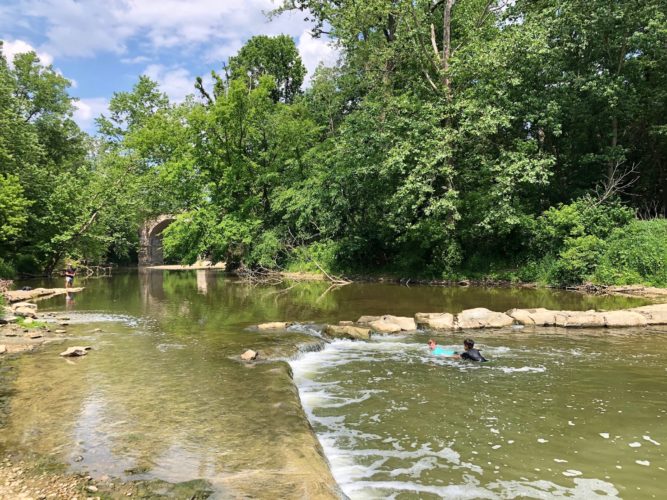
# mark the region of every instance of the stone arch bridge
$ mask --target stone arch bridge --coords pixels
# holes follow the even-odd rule
[[[165,214],[146,221],[140,229],[139,234],[140,243],[139,248],[138,258],[140,266],[147,266],[160,265],[164,264],[163,248],[162,241],[162,233],[171,223],[175,221],[175,216],[170,214]]]

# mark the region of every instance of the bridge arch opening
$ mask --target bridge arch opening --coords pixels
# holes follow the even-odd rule
[[[169,225],[175,221],[175,217],[168,215],[164,215],[146,222],[140,232],[140,241],[139,266],[147,266],[160,265],[164,264],[164,258],[162,238],[162,233]]]

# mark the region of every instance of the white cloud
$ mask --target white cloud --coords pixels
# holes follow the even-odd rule
[[[77,101],[74,104],[76,108],[74,112],[73,118],[82,129],[89,133],[93,133],[95,129],[94,119],[103,113],[107,113],[108,111],[109,102],[107,98],[101,97],[96,97],[94,98],[84,98]]]
[[[314,38],[308,30],[304,30],[301,34],[298,40],[297,46],[308,73],[305,79],[305,85],[308,86],[315,70],[320,63],[326,66],[335,66],[339,57],[339,52],[332,42],[328,40],[320,38]]]
[[[150,61],[150,58],[146,56],[141,56],[140,54],[140,56],[125,58],[121,58],[121,62],[125,64],[139,64],[144,63]]]
[[[146,49],[157,50],[178,47],[182,49],[203,46],[214,48],[219,45],[236,46],[239,42],[258,32],[269,34],[284,33],[298,37],[307,26],[300,12],[282,15],[270,22],[265,15],[278,5],[271,0],[162,0],[88,0],[84,2],[75,0],[22,0],[14,3],[14,17],[21,19],[29,18],[45,24],[43,31],[46,37],[45,48],[53,54],[78,57],[89,57],[101,52],[125,54],[129,44],[136,42]]]
[[[49,53],[35,49],[30,43],[18,39],[13,41],[3,40],[2,51],[11,67],[15,55],[17,54],[31,52],[36,52],[42,64],[49,65],[53,63],[53,58]]]
[[[154,64],[148,66],[143,73],[153,80],[159,83],[160,90],[166,93],[169,97],[171,102],[182,102],[187,95],[195,93],[194,83],[196,78],[186,69],[182,67],[169,67],[158,64]]]

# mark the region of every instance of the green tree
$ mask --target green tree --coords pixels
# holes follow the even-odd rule
[[[306,73],[302,60],[292,38],[287,35],[281,35],[273,37],[259,35],[251,38],[241,49],[236,56],[230,58],[229,62],[230,78],[235,79],[248,78],[251,87],[259,87],[261,76],[271,75],[275,80],[276,86],[272,93],[275,99],[287,103],[291,103],[299,93]]]

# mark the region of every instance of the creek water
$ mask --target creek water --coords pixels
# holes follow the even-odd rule
[[[173,483],[198,478],[210,480],[219,496],[305,496],[304,491],[283,478],[307,473],[322,474],[304,448],[316,448],[309,425],[313,427],[341,490],[351,498],[662,498],[667,484],[667,329],[611,330],[508,329],[497,331],[379,336],[368,342],[335,341],[316,351],[297,347],[321,345],[317,325],[379,314],[412,315],[417,312],[455,312],[476,306],[502,311],[515,307],[545,307],[555,309],[614,309],[637,305],[637,301],[619,298],[598,298],[545,290],[413,287],[384,284],[354,284],[331,290],[326,282],[274,287],[249,286],[213,271],[152,271],[122,273],[107,279],[88,280],[82,293],[41,302],[39,309],[69,316],[68,339],[2,364],[3,403],[0,414],[0,447],[37,460],[49,460],[97,477],[106,474],[128,479],[163,479]],[[441,345],[460,350],[462,338],[472,336],[489,362],[481,365],[431,356],[425,344],[430,335]],[[283,361],[244,365],[236,357],[248,347],[290,362],[298,398]],[[286,332],[262,333],[248,328],[255,324],[279,319],[302,323]],[[67,361],[57,355],[66,345],[89,344],[95,349],[85,358]],[[261,490],[243,487],[256,478]]]

